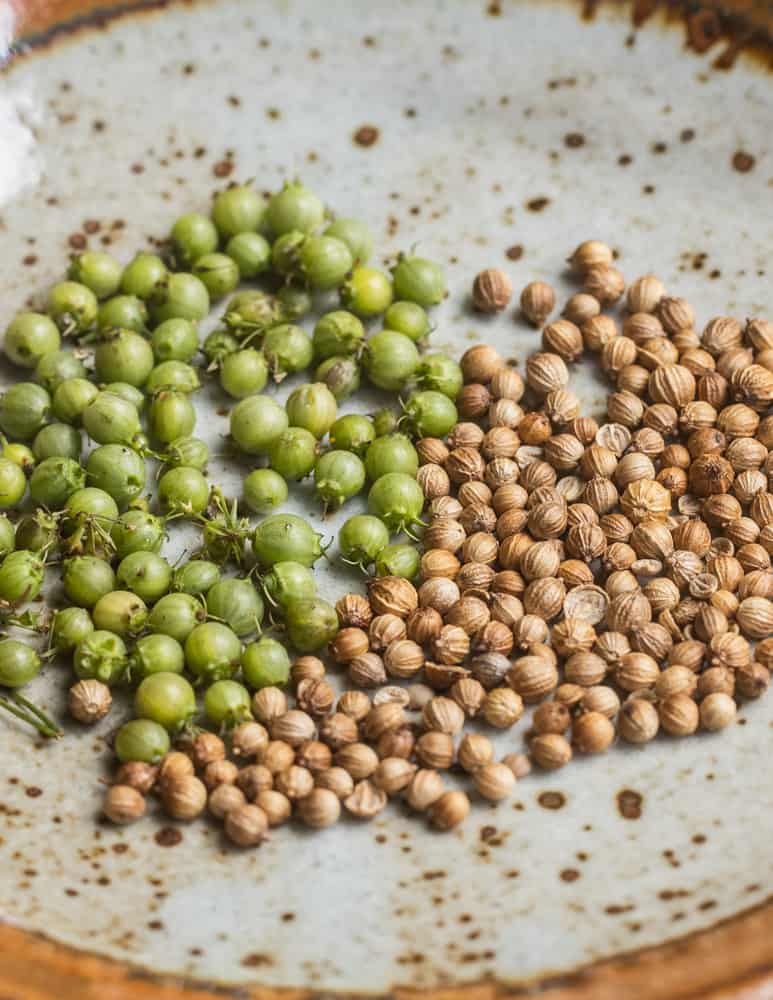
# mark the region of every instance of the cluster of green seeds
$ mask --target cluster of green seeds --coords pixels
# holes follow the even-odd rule
[[[288,183],[268,201],[247,184],[216,193],[210,214],[189,213],[176,220],[162,253],[140,252],[125,266],[105,252],[87,251],[72,259],[67,278],[52,287],[39,311],[20,312],[5,329],[4,352],[29,378],[14,383],[0,399],[0,509],[0,609],[6,635],[0,641],[0,705],[48,737],[61,735],[60,726],[20,693],[50,657],[70,657],[75,678],[69,711],[79,722],[94,722],[108,714],[114,688],[134,688],[134,716],[115,735],[115,751],[121,761],[157,762],[174,740],[208,727],[220,732],[249,719],[251,692],[288,681],[291,661],[286,647],[308,654],[332,640],[340,625],[334,608],[317,595],[312,566],[324,554],[321,536],[301,517],[280,511],[291,482],[311,477],[323,508],[336,508],[368,487],[369,514],[349,518],[340,536],[341,558],[383,575],[416,576],[419,556],[410,540],[390,544],[392,535],[418,526],[425,498],[415,478],[419,462],[411,438],[445,434],[458,420],[453,400],[463,384],[459,365],[445,355],[419,354],[432,325],[427,311],[445,296],[445,278],[437,264],[415,255],[400,255],[390,273],[368,265],[373,243],[367,227],[357,219],[331,219],[319,197],[300,183]],[[204,381],[215,379],[235,404],[230,413],[230,444],[255,467],[244,478],[242,498],[230,499],[206,477],[210,448],[194,434],[197,414],[192,400]],[[363,375],[371,385],[402,398],[400,411],[338,415],[339,404],[358,389]],[[198,525],[201,545],[187,561],[173,565],[162,554],[173,521]],[[293,390],[283,407],[264,388],[311,367],[314,380]],[[224,298],[221,322],[202,340],[198,326]],[[337,289],[340,307],[319,314],[320,296]],[[318,318],[309,331],[299,324],[315,310]],[[34,610],[45,595],[57,610]],[[151,496],[153,466],[158,470],[156,497]],[[255,525],[249,515],[267,515]]]

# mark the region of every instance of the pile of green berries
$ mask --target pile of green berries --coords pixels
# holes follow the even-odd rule
[[[62,734],[57,724],[19,692],[50,658],[70,658],[75,681],[70,691],[70,712],[79,722],[94,723],[110,711],[113,690],[131,688],[135,717],[118,729],[114,750],[121,761],[157,763],[175,739],[188,739],[205,729],[221,732],[250,720],[253,692],[288,682],[291,661],[286,646],[301,654],[317,651],[333,640],[340,624],[334,607],[317,595],[313,566],[324,553],[323,539],[303,518],[281,511],[292,483],[311,477],[321,506],[332,510],[367,489],[368,513],[348,518],[339,537],[341,559],[375,574],[414,578],[420,562],[414,541],[426,499],[415,478],[419,462],[413,439],[445,436],[457,420],[455,400],[464,382],[459,364],[445,355],[419,353],[433,326],[427,311],[445,296],[445,277],[437,264],[416,255],[401,255],[390,273],[369,265],[373,239],[360,220],[329,217],[322,200],[300,183],[291,183],[267,200],[250,186],[233,186],[215,195],[210,215],[190,213],[176,220],[162,253],[140,252],[125,266],[106,252],[87,251],[72,259],[67,278],[51,288],[42,311],[17,314],[5,331],[4,352],[12,362],[30,374],[0,397],[0,614],[5,635],[0,641],[0,705],[48,737]],[[196,436],[195,395],[204,382],[216,380],[234,404],[230,412],[230,443],[254,466],[244,478],[242,497],[229,498],[207,478],[209,446]],[[401,401],[373,416],[338,411],[364,380]],[[162,550],[178,521],[199,528],[199,547],[186,561],[172,566]],[[263,392],[269,384],[309,370],[312,379],[292,390],[284,406]],[[323,293],[338,290],[339,306],[303,328]],[[202,340],[197,325],[225,298],[220,324]],[[59,610],[29,611],[30,602],[40,601],[45,582]]]

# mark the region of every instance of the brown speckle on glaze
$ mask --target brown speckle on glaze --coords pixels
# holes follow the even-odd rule
[[[755,167],[755,157],[744,151],[739,150],[733,155],[731,163],[733,168],[740,173],[748,173]]]
[[[579,879],[581,876],[580,872],[576,869],[572,868],[568,868],[562,870],[559,874],[562,881],[569,883],[571,883]]]
[[[540,806],[549,810],[559,810],[566,804],[566,796],[561,791],[546,791],[539,794],[537,801]]]
[[[564,144],[567,148],[572,149],[580,148],[585,145],[585,136],[579,132],[570,132],[565,135],[564,140]]]
[[[550,203],[550,199],[545,196],[538,196],[527,201],[525,204],[526,209],[531,212],[542,212]]]
[[[379,129],[372,125],[361,125],[353,134],[353,140],[355,144],[361,147],[366,148],[373,146],[379,139]]]
[[[520,260],[523,256],[524,250],[523,246],[519,244],[515,244],[506,249],[505,255],[509,260],[514,261]]]
[[[640,818],[643,810],[643,798],[641,794],[634,790],[626,788],[620,791],[616,797],[618,812],[624,819],[631,820],[635,820]]]
[[[155,840],[158,845],[164,847],[172,847],[177,845],[183,840],[183,835],[181,831],[173,827],[164,827],[155,834]]]

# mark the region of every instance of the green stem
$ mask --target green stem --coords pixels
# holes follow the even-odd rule
[[[7,696],[0,696],[0,709],[4,709],[32,727],[48,738],[59,738],[63,735],[63,731],[40,709],[31,702],[18,693]]]

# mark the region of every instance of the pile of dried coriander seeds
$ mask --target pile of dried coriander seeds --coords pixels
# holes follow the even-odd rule
[[[373,241],[359,220],[329,218],[316,194],[293,182],[265,202],[250,186],[232,186],[214,197],[211,217],[192,213],[177,220],[164,254],[139,253],[125,268],[107,254],[88,252],[73,260],[69,279],[51,289],[45,313],[22,313],[6,330],[5,353],[37,379],[13,386],[0,401],[0,503],[15,513],[28,489],[37,511],[0,519],[0,598],[6,627],[47,633],[47,653],[14,638],[0,639],[0,705],[48,736],[60,735],[56,724],[18,692],[53,654],[71,654],[77,681],[70,690],[70,713],[84,725],[106,717],[115,687],[134,687],[135,716],[114,734],[119,766],[103,810],[117,824],[144,816],[151,793],[173,820],[214,815],[237,846],[256,845],[293,815],[312,828],[328,827],[342,815],[373,818],[398,794],[438,830],[451,830],[467,817],[471,800],[457,785],[465,777],[484,801],[504,800],[533,765],[550,770],[613,745],[722,729],[734,720],[737,700],[763,694],[773,667],[773,323],[714,318],[698,336],[693,309],[649,274],[630,284],[623,316],[604,314],[626,294],[610,248],[595,240],[581,244],[570,259],[582,287],[552,323],[556,293],[541,281],[521,292],[520,313],[542,331],[543,349],[527,358],[524,378],[490,346],[471,347],[460,360],[420,351],[432,327],[427,311],[447,293],[441,268],[416,254],[399,256],[391,275],[367,265]],[[339,557],[371,574],[366,594],[347,594],[333,607],[317,596],[312,566],[324,554],[320,536],[299,516],[278,513],[292,481],[311,476],[323,507],[336,508],[368,487],[368,513],[349,517],[339,535]],[[230,414],[231,443],[258,466],[245,477],[240,504],[206,481],[207,444],[192,436],[197,414],[190,398],[204,379],[215,379],[236,404]],[[604,425],[581,414],[568,369],[586,351],[596,354],[613,385]],[[401,411],[338,415],[338,404],[357,391],[361,377],[401,398]],[[504,310],[513,295],[509,276],[493,268],[475,277],[471,303],[482,314]],[[167,531],[180,518],[201,528],[201,549],[173,567],[160,553]],[[68,606],[49,617],[21,609],[41,591],[47,566],[57,566]],[[486,731],[513,728],[529,704],[535,706],[524,746],[498,761]],[[295,388],[283,407],[261,390],[314,364],[316,381]],[[314,293],[339,289],[342,307],[320,316],[310,337],[298,322],[315,308]],[[230,297],[219,326],[200,343],[197,323],[242,281],[254,285]],[[159,463],[158,514],[145,496],[147,463]],[[83,465],[81,427],[96,445]],[[326,648],[337,678],[315,653]]]

